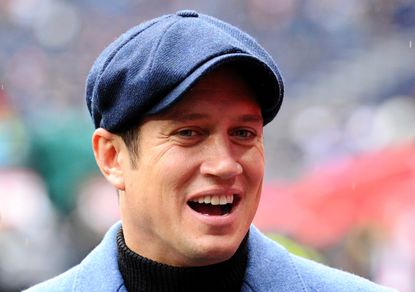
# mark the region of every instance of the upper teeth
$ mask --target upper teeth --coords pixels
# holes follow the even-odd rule
[[[205,196],[193,199],[190,201],[201,203],[216,205],[224,205],[233,203],[233,195],[227,195],[229,196],[223,195],[219,196],[215,195],[214,196],[208,195]]]

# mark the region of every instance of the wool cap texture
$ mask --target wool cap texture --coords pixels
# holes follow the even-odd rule
[[[213,17],[188,10],[183,10],[173,14],[165,15],[143,23],[128,30],[106,48],[97,59],[92,67],[87,79],[86,90],[86,99],[88,108],[96,128],[100,127],[115,133],[129,129],[145,117],[162,112],[174,104],[201,78],[219,66],[226,64],[236,67],[252,85],[263,115],[264,125],[270,122],[277,114],[282,102],[284,91],[283,81],[279,70],[272,58],[252,37],[238,28]]]

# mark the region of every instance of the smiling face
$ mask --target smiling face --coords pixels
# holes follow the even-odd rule
[[[199,266],[217,263],[229,258],[234,254],[247,232],[257,209],[260,197],[264,169],[263,124],[260,108],[254,100],[254,95],[246,84],[231,70],[223,68],[214,71],[202,79],[175,105],[161,114],[147,118],[140,127],[138,160],[135,168],[131,168],[129,153],[124,145],[120,150],[120,164],[122,169],[124,184],[124,190],[120,192],[121,214],[125,239],[128,247],[143,256],[159,262],[175,266]]]

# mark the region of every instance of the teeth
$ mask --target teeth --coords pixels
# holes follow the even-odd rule
[[[220,200],[219,196],[212,196],[211,200],[211,204],[214,205],[219,205],[220,201]]]
[[[227,196],[221,196],[220,199],[220,203],[219,201],[220,205],[224,205],[227,204]]]
[[[235,196],[231,195],[226,196],[224,195],[219,196],[217,195],[212,196],[208,195],[206,196],[194,199],[192,199],[192,202],[202,203],[216,205],[221,205],[232,204]]]

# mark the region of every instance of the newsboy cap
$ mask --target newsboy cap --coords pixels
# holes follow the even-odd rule
[[[136,124],[146,116],[162,112],[176,102],[201,78],[222,64],[234,64],[254,88],[257,100],[261,108],[265,125],[276,116],[283,98],[283,82],[278,68],[269,54],[250,36],[236,27],[210,16],[188,10],[184,10],[148,21],[132,28],[123,34],[106,48],[96,60],[87,78],[86,91],[87,104],[96,128],[101,127],[115,133],[122,131]]]

